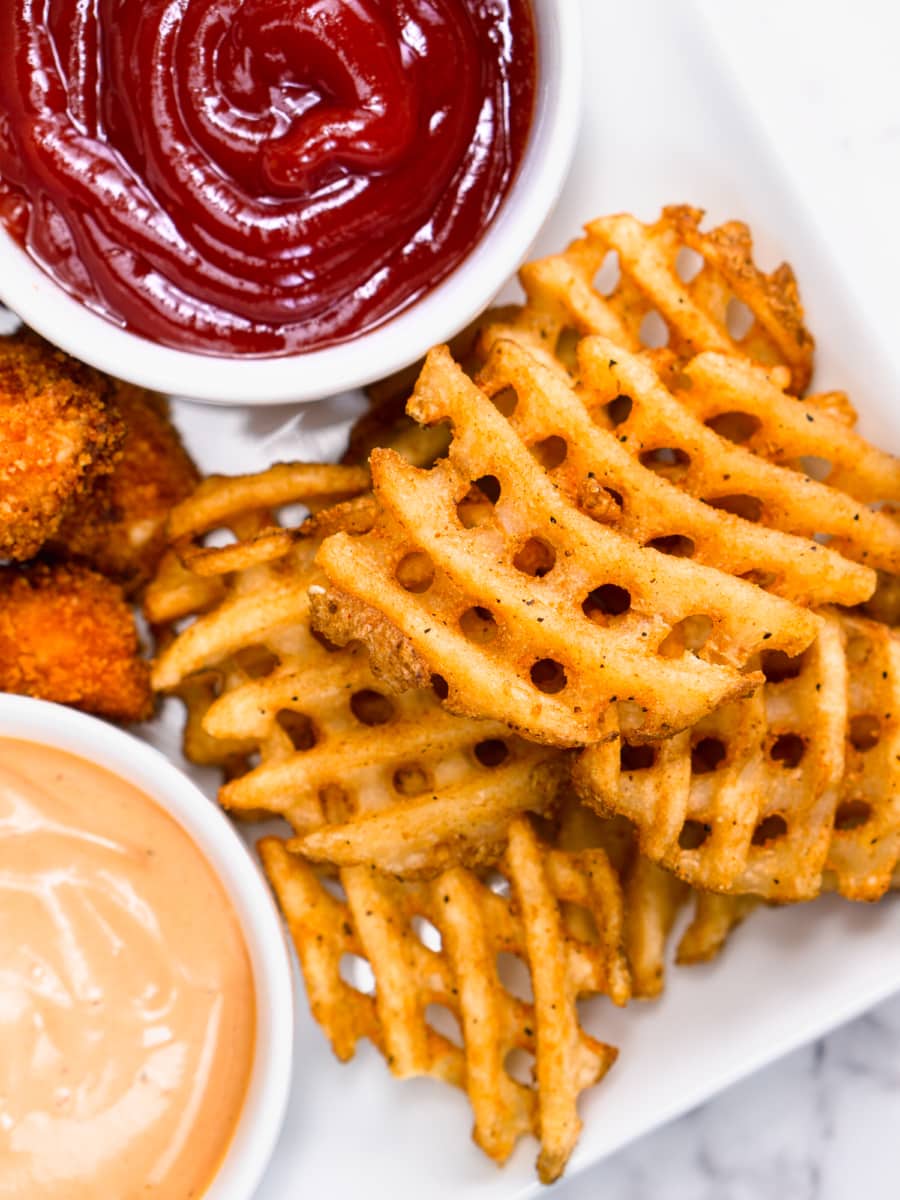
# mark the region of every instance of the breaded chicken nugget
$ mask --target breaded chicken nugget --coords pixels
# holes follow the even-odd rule
[[[153,577],[165,547],[164,525],[170,509],[193,491],[200,477],[169,417],[168,405],[163,397],[124,383],[116,383],[115,402],[126,428],[121,457],[110,474],[100,478],[87,495],[71,509],[48,548],[50,558],[82,561],[122,583],[130,593]]]
[[[21,560],[32,557],[57,530],[70,504],[100,476],[112,470],[124,433],[122,421],[110,400],[111,382],[99,373],[55,349],[28,332],[0,338],[0,557]]]
[[[84,566],[35,564],[29,567],[0,567],[0,690],[67,704],[112,719],[127,722],[148,718],[152,710],[148,663],[141,656],[133,614],[119,586]]]

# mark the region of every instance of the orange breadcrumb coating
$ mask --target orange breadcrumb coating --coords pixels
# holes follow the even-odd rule
[[[148,662],[142,659],[133,614],[119,585],[82,566],[36,564],[28,567],[0,567],[0,690],[50,700],[120,721],[136,721],[149,717],[152,709]]]
[[[98,480],[87,496],[73,507],[48,548],[51,558],[83,561],[120,582],[131,592],[153,577],[165,548],[165,522],[171,508],[194,490],[200,476],[170,420],[166,401],[160,396],[128,384],[117,383],[114,400],[126,427],[121,457],[111,473]]]
[[[59,526],[72,500],[86,491],[96,478],[112,469],[124,434],[122,422],[110,400],[111,382],[97,372],[54,349],[27,331],[0,339],[0,558],[26,559],[34,555]]]

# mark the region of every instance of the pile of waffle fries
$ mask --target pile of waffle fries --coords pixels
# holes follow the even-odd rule
[[[432,350],[413,384],[409,375],[382,384],[341,465],[280,464],[256,476],[208,479],[171,514],[169,551],[145,603],[160,643],[153,684],[186,704],[185,755],[224,771],[220,803],[241,819],[285,818],[292,836],[262,840],[259,852],[294,938],[312,1010],[342,1060],[369,1037],[397,1076],[432,1075],[468,1092],[477,1144],[501,1163],[523,1133],[539,1139],[538,1176],[547,1183],[560,1176],[579,1135],[578,1096],[607,1073],[617,1052],[582,1028],[576,1001],[599,992],[619,1005],[663,991],[666,947],[681,907],[693,906],[676,955],[685,964],[714,958],[733,927],[761,903],[806,901],[825,891],[875,901],[890,888],[900,854],[900,646],[894,632],[900,553],[900,462],[861,439],[845,394],[807,394],[814,353],[790,267],[765,275],[754,266],[749,231],[737,221],[703,233],[700,211],[677,206],[649,227],[626,215],[597,220],[564,253],[523,267],[524,305],[491,311],[455,345]],[[311,514],[298,528],[279,523],[278,510],[301,503]],[[360,958],[370,966],[374,989],[345,969]],[[517,960],[529,987],[514,986],[508,967]]]

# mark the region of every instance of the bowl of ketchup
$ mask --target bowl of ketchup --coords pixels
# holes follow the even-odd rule
[[[0,0],[0,296],[20,318],[57,345],[102,369],[143,386],[226,404],[317,399],[392,373],[458,331],[485,307],[520,263],[561,190],[575,139],[581,58],[576,7],[567,0],[145,0],[59,0],[37,7],[29,0]]]

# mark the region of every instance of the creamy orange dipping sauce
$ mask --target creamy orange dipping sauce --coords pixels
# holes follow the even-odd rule
[[[254,1054],[255,1004],[251,965],[237,917],[210,864],[182,828],[148,797],[123,780],[80,758],[33,743],[0,738],[0,1197],[21,1200],[183,1200],[201,1196],[219,1167],[242,1107]]]

